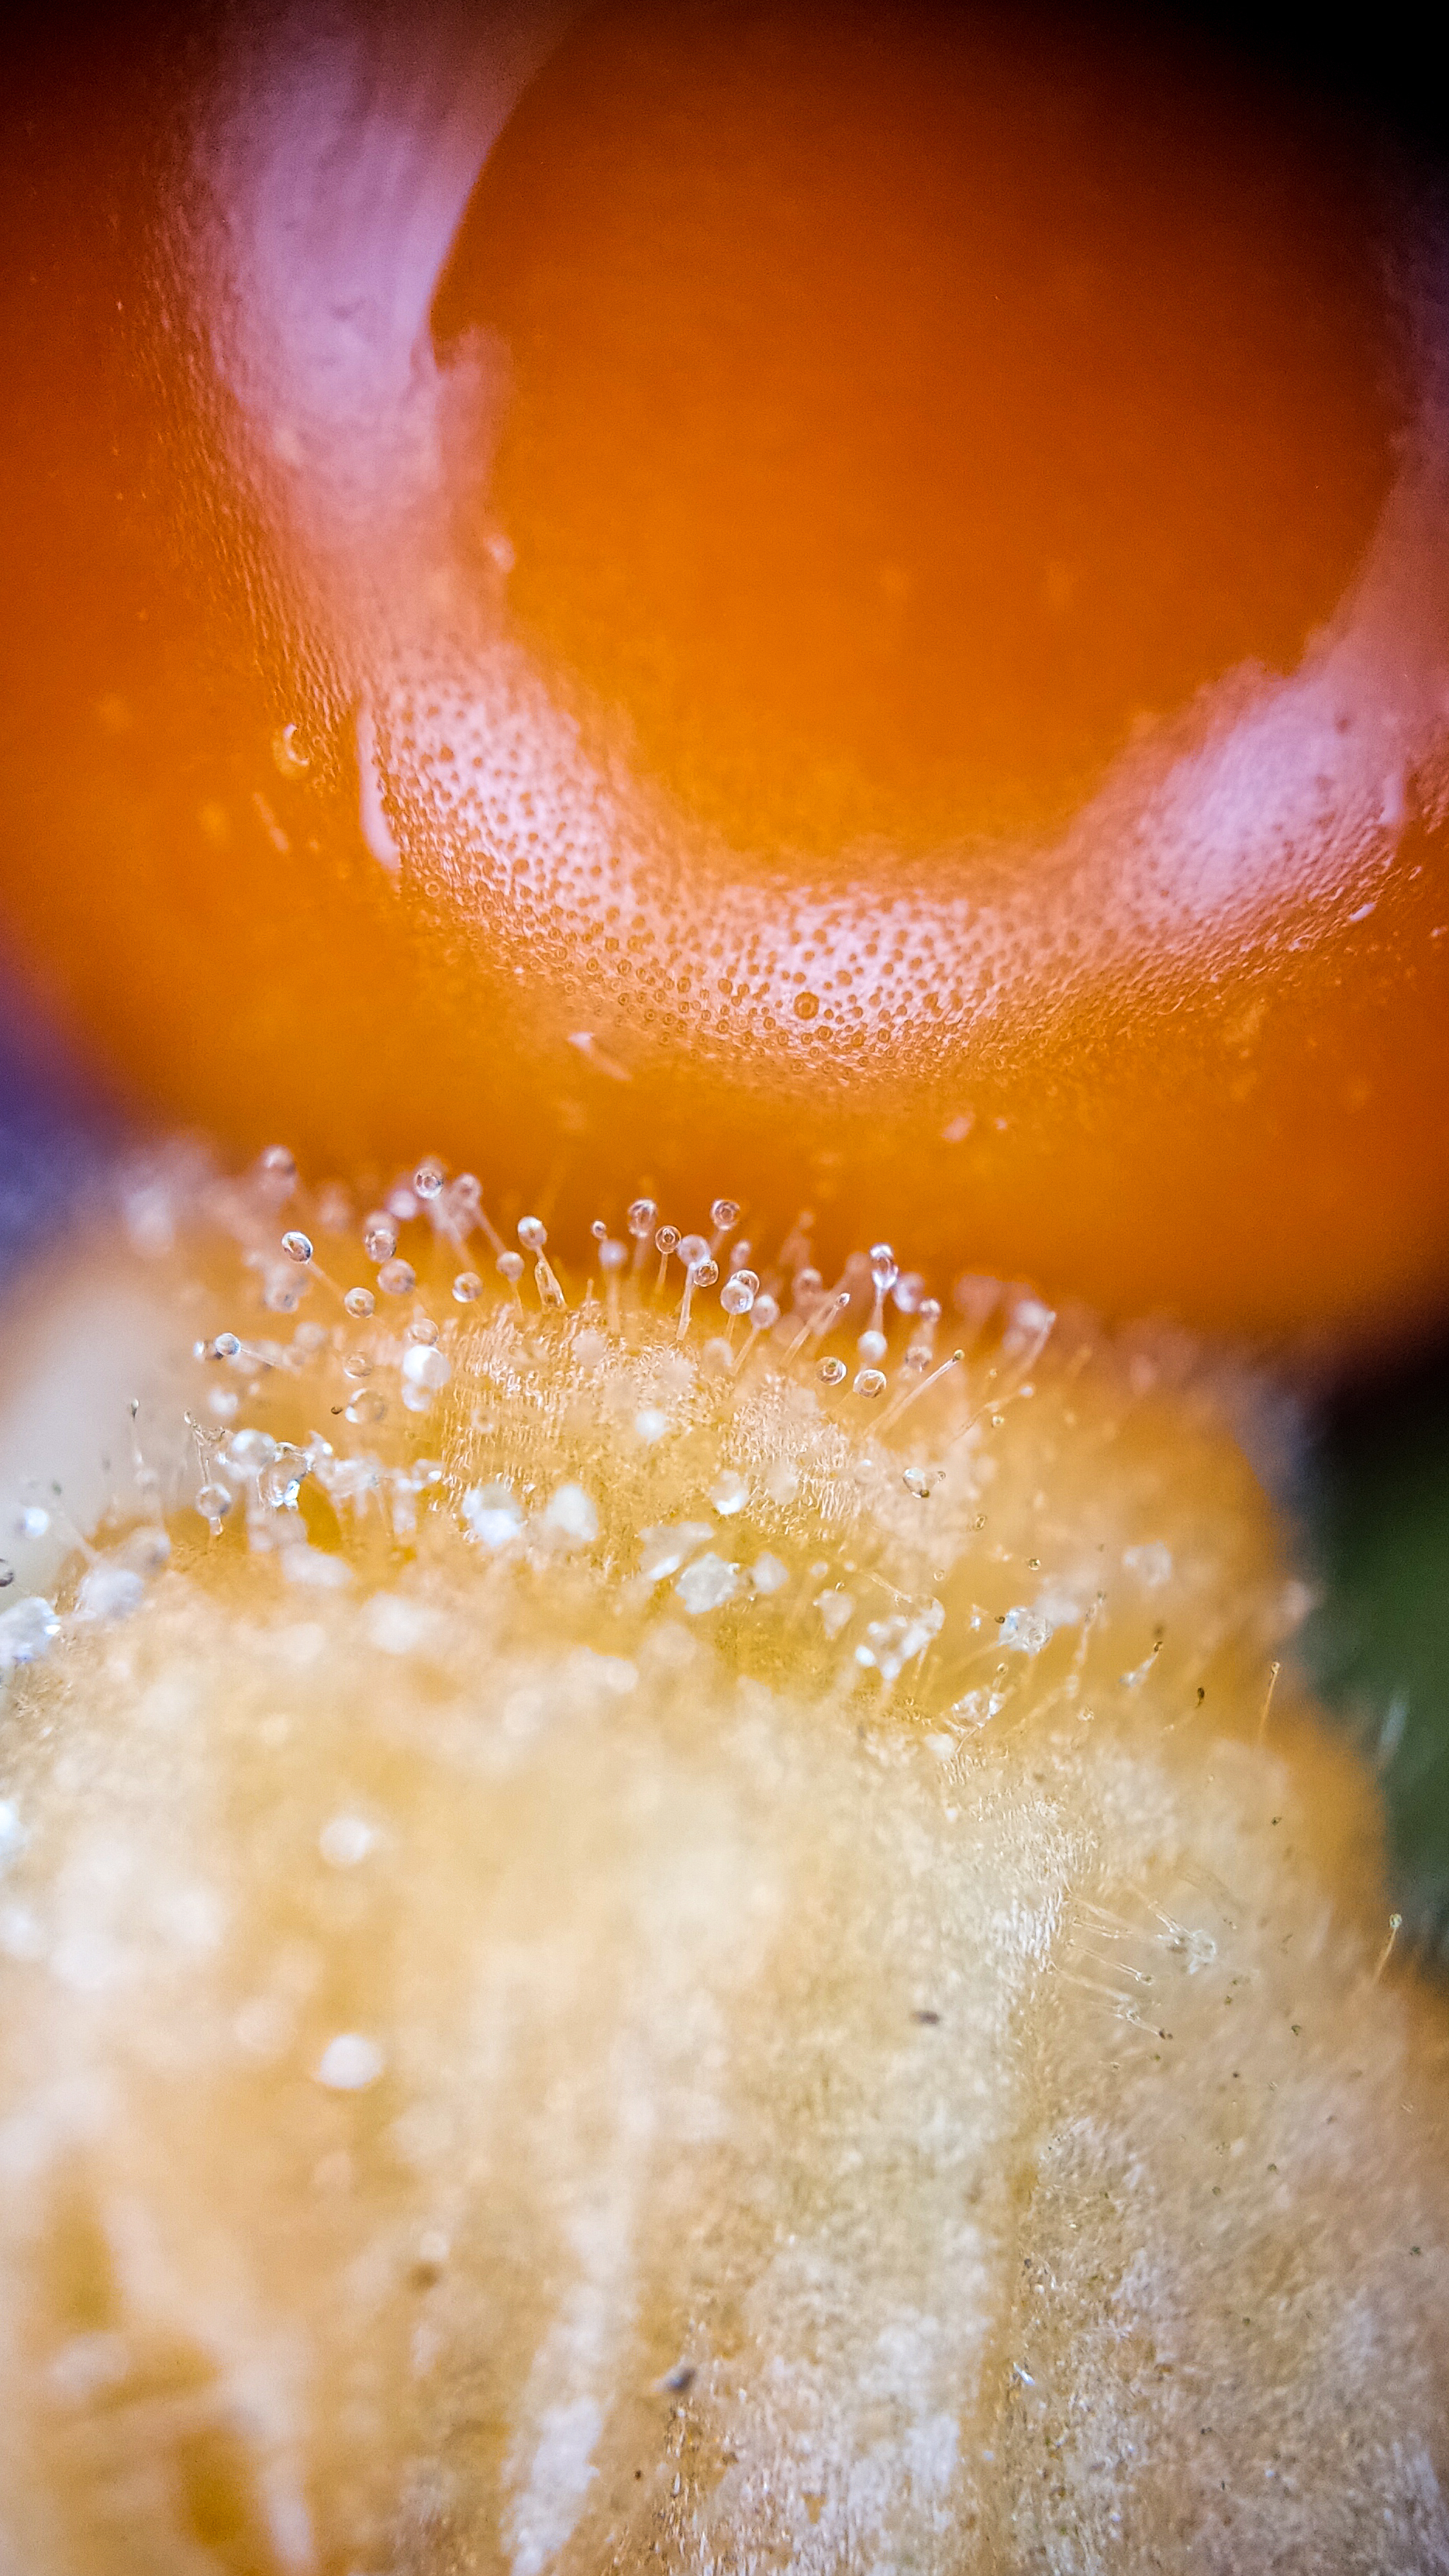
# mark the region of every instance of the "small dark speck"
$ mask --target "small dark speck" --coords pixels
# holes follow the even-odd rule
[[[694,2365],[682,2364],[666,2375],[663,2385],[671,2392],[682,2394],[687,2392],[693,2383],[697,2374]]]
[[[916,2009],[912,2015],[913,2020],[919,2024],[933,2026],[940,2024],[941,2016],[939,2012],[929,2009]]]

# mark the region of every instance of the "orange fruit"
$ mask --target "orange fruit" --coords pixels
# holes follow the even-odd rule
[[[199,1121],[245,1149],[280,1134],[316,1167],[439,1153],[484,1170],[501,1207],[538,1199],[583,1220],[647,1184],[686,1223],[721,1189],[783,1223],[808,1201],[824,1241],[891,1232],[937,1271],[1000,1266],[1101,1303],[1254,1332],[1375,1337],[1429,1316],[1449,1279],[1449,1006],[1441,265],[1425,167],[1283,79],[1160,25],[774,5],[520,18],[507,45],[435,14],[54,52],[17,83],[6,336],[24,390],[3,502],[26,605],[7,633],[6,918],[20,964],[147,1114]]]

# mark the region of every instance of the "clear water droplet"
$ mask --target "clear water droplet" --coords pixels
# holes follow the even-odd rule
[[[409,1339],[414,1343],[431,1347],[439,1340],[439,1329],[433,1319],[424,1313],[418,1313],[411,1321],[409,1327]]]
[[[214,1354],[218,1359],[228,1361],[238,1357],[241,1346],[238,1336],[231,1332],[223,1332],[216,1336],[211,1346]]]
[[[387,1408],[384,1398],[369,1389],[360,1393],[346,1407],[346,1419],[355,1426],[378,1424],[386,1417]]]
[[[865,1367],[858,1371],[854,1380],[854,1392],[861,1397],[872,1400],[877,1398],[885,1392],[887,1382],[884,1373],[874,1367]]]
[[[727,1231],[738,1223],[741,1211],[740,1204],[728,1198],[720,1197],[712,1203],[710,1213],[712,1223],[716,1228]]]
[[[368,1356],[360,1352],[352,1352],[345,1357],[343,1363],[344,1373],[353,1381],[363,1381],[372,1374],[373,1364]]]
[[[710,1258],[710,1248],[706,1239],[696,1233],[681,1237],[677,1244],[678,1257],[686,1269],[690,1272]]]
[[[677,1249],[680,1238],[678,1229],[671,1225],[663,1225],[658,1228],[655,1235],[655,1247],[662,1255],[669,1256]]]
[[[309,1237],[299,1229],[291,1229],[282,1236],[282,1247],[290,1259],[299,1264],[306,1264],[312,1260],[314,1247]]]
[[[870,1366],[877,1366],[885,1357],[888,1345],[885,1333],[874,1329],[867,1329],[858,1336],[857,1349],[861,1361]]]
[[[840,1358],[831,1356],[824,1359],[818,1364],[817,1375],[821,1383],[830,1388],[840,1386],[847,1374],[846,1364]]]
[[[399,1258],[392,1258],[383,1263],[378,1272],[378,1287],[387,1295],[401,1297],[410,1294],[416,1285],[416,1273],[408,1262]]]
[[[500,1274],[509,1284],[516,1285],[522,1278],[525,1266],[522,1256],[516,1252],[509,1250],[500,1254],[497,1258],[496,1266]]]
[[[871,1247],[869,1258],[872,1278],[877,1289],[884,1293],[893,1287],[898,1277],[898,1266],[891,1245],[884,1243],[879,1243]]]
[[[451,1293],[454,1300],[460,1304],[475,1302],[483,1294],[483,1282],[476,1272],[465,1271],[458,1274],[453,1281]]]
[[[42,1537],[49,1531],[51,1523],[49,1511],[40,1505],[29,1505],[22,1508],[17,1517],[16,1526],[17,1535],[30,1539]]]
[[[519,1221],[517,1232],[519,1241],[529,1253],[540,1254],[547,1244],[547,1230],[538,1218],[529,1216]]]
[[[229,1489],[219,1483],[209,1482],[201,1487],[194,1498],[194,1507],[198,1514],[210,1524],[214,1533],[220,1529],[222,1522],[233,1506],[233,1497]]]
[[[376,1301],[372,1291],[360,1286],[355,1286],[346,1292],[344,1303],[347,1313],[356,1320],[366,1320],[374,1315],[376,1308]]]
[[[364,1248],[369,1259],[379,1263],[389,1260],[396,1253],[397,1231],[391,1219],[384,1212],[374,1212],[365,1220],[363,1236]]]
[[[733,1316],[748,1313],[755,1302],[756,1288],[753,1274],[744,1270],[733,1275],[721,1290],[721,1303],[725,1311]]]
[[[657,1217],[657,1203],[648,1198],[640,1198],[632,1202],[627,1212],[627,1227],[631,1236],[641,1240],[649,1236]]]
[[[444,1173],[440,1165],[432,1160],[426,1160],[417,1167],[413,1180],[413,1186],[418,1197],[426,1202],[436,1200],[441,1194],[444,1184]]]

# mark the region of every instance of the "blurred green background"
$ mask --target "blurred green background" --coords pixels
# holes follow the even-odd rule
[[[1395,1902],[1423,1959],[1449,1974],[1449,1347],[1423,1357],[1394,1378],[1364,1383],[1341,1395],[1322,1415],[1301,1498],[1306,1542],[1325,1599],[1304,1633],[1309,1670],[1326,1701],[1378,1772],[1387,1802]]]

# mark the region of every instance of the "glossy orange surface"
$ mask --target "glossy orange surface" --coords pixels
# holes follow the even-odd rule
[[[722,1189],[782,1223],[808,1202],[824,1242],[889,1233],[937,1275],[996,1267],[1105,1304],[1255,1332],[1384,1336],[1442,1308],[1449,1271],[1449,569],[1443,248],[1424,170],[1287,86],[1141,26],[773,8],[517,12],[483,30],[445,9],[136,39],[25,65],[9,162],[7,333],[22,396],[2,504],[23,607],[6,639],[6,942],[143,1109],[255,1147],[281,1135],[315,1167],[441,1155],[484,1171],[502,1212],[526,1199],[585,1220],[647,1184],[684,1223]]]

